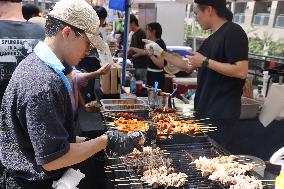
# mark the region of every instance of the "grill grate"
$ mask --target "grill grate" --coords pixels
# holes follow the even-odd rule
[[[229,153],[220,148],[219,145],[209,138],[206,142],[200,142],[182,143],[176,145],[174,141],[171,143],[160,141],[157,142],[157,145],[160,149],[165,151],[165,155],[173,160],[172,165],[175,168],[176,172],[182,172],[188,175],[186,185],[178,189],[226,189],[230,187],[225,186],[220,183],[213,181],[209,180],[208,177],[202,177],[201,172],[196,169],[195,165],[190,163],[197,159],[201,156],[204,156],[208,158],[212,158],[217,157],[223,155],[228,155]],[[143,188],[147,189],[151,189],[153,188],[145,183],[143,183],[139,180],[140,176],[133,170],[131,166],[126,165],[123,158],[116,158],[114,163],[112,163],[114,172],[115,184],[114,188],[119,189],[139,189]],[[263,188],[271,188],[267,186]],[[254,173],[250,174],[254,176]],[[115,164],[118,165],[120,166],[115,166]],[[171,189],[171,187],[166,188]]]
[[[202,177],[200,171],[196,169],[194,164],[189,164],[201,156],[205,156],[209,158],[217,157],[221,155],[225,155],[225,152],[219,148],[215,146],[210,142],[205,142],[203,143],[182,144],[164,145],[159,145],[160,149],[167,151],[167,156],[173,160],[173,166],[177,172],[182,172],[187,174],[188,176],[186,185],[182,188],[193,188],[191,189],[203,188],[222,189],[226,187],[216,182],[210,180],[206,177]]]

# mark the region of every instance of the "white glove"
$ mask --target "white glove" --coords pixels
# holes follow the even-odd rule
[[[58,181],[54,181],[52,187],[56,189],[77,189],[77,187],[76,187],[79,183],[81,179],[85,177],[85,174],[81,173],[80,170],[77,170],[77,171],[72,168],[69,168]]]
[[[162,56],[161,55],[164,51],[158,44],[153,41],[145,39],[142,39],[142,41],[146,43],[145,47],[149,54],[158,56]]]

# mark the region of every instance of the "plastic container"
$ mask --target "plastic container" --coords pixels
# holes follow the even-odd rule
[[[167,46],[167,48],[168,52],[175,53],[176,53],[184,57],[188,56],[189,54],[190,56],[190,51],[192,51],[192,48],[187,46]]]

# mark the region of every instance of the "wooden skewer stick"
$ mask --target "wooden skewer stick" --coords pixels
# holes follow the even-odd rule
[[[209,126],[200,126],[200,128],[208,128],[217,129],[217,127]]]
[[[207,133],[205,132],[212,132],[217,130],[205,130],[201,132]]]
[[[275,180],[260,180],[258,181],[265,182],[275,182]]]

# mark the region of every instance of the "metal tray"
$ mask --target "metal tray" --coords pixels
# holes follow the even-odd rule
[[[103,106],[106,105],[113,105],[128,104],[140,104],[144,105],[146,103],[142,100],[138,99],[104,99],[100,100],[100,101]]]
[[[126,113],[130,113],[136,117],[137,117],[138,120],[149,120],[150,114],[149,116],[149,111],[144,111],[146,110],[138,111],[138,110],[134,112],[123,111],[115,112],[116,111],[106,112],[101,112],[101,114],[104,120],[110,122],[110,121],[114,121],[115,119],[120,117],[119,114],[122,113],[120,114]]]
[[[115,112],[122,111],[132,112],[144,110],[145,111],[149,111],[149,107],[145,105],[139,104],[118,104],[120,105],[115,104],[117,105],[105,105],[102,107],[103,111],[107,112],[112,111],[110,112],[117,111]]]
[[[248,98],[244,97],[242,97],[241,102],[242,100],[241,111],[240,119],[251,119],[257,117],[257,115],[259,111],[261,104],[260,102],[253,99]]]

